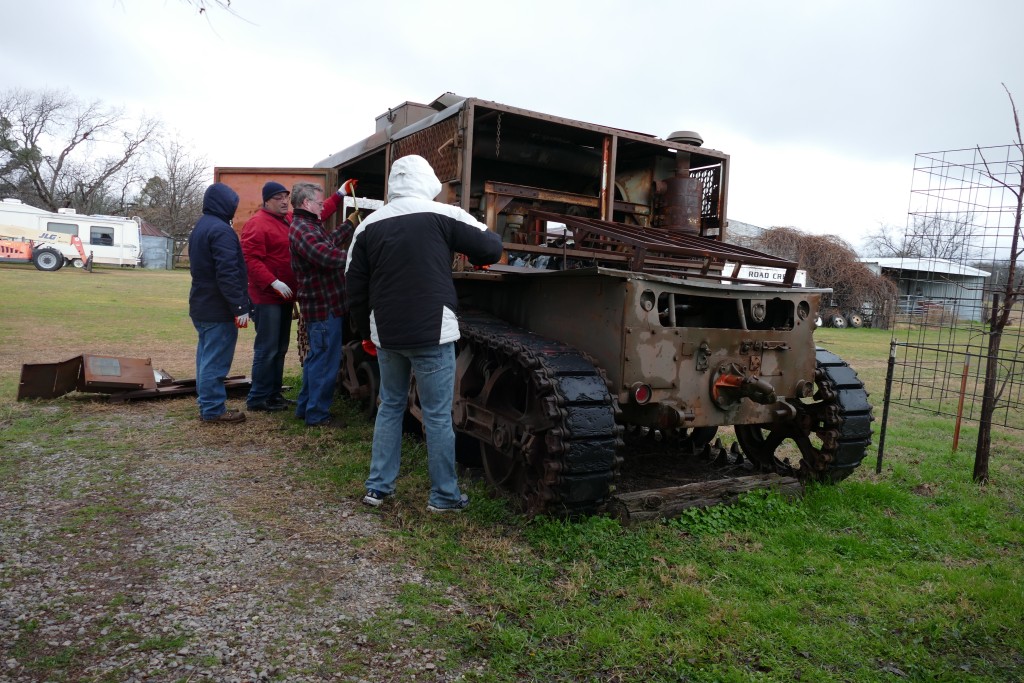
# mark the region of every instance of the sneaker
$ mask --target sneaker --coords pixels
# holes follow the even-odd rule
[[[366,493],[362,500],[363,503],[374,507],[378,507],[382,505],[385,500],[394,494],[386,494],[374,489],[367,489]]]
[[[217,416],[210,418],[200,418],[202,422],[207,424],[228,423],[237,423],[245,421],[246,418],[245,413],[237,410],[227,410],[227,411]]]
[[[467,494],[463,493],[461,496],[460,501],[454,505],[449,507],[442,507],[428,504],[427,509],[428,512],[436,513],[455,512],[460,512],[468,507],[469,503],[469,498]]]

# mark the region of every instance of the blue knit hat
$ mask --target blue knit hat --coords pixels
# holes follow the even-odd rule
[[[262,195],[264,203],[277,194],[284,192],[289,195],[290,193],[285,186],[275,181],[269,181],[262,187]]]

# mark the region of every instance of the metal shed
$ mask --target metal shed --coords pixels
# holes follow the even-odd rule
[[[859,259],[875,273],[889,277],[897,286],[899,298],[897,309],[899,313],[912,314],[928,307],[941,307],[960,320],[981,320],[985,311],[984,293],[985,281],[992,273],[945,259],[934,258],[869,257]]]
[[[140,227],[140,243],[142,255],[142,267],[149,269],[165,269],[169,270],[173,268],[173,258],[174,240],[170,235],[148,222],[143,220]]]

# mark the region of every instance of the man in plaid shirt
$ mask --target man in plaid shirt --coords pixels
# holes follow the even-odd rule
[[[333,401],[336,378],[341,360],[343,319],[345,311],[345,267],[348,246],[354,227],[350,220],[343,221],[335,231],[328,231],[320,217],[324,208],[324,193],[322,188],[312,183],[296,183],[291,192],[291,201],[294,211],[289,230],[292,269],[298,282],[296,295],[307,329],[309,350],[303,364],[302,387],[297,401],[295,415],[309,426],[344,426],[339,420],[332,419],[329,409]],[[344,187],[354,189],[355,181],[346,181]]]

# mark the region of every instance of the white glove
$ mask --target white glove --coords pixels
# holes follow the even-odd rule
[[[279,280],[276,280],[271,283],[271,287],[284,299],[289,300],[293,298],[293,292],[288,285]]]
[[[343,197],[354,195],[358,181],[354,179],[348,179],[342,183],[336,193]]]
[[[249,320],[249,315],[250,314],[246,313],[235,317],[235,323],[237,328],[247,328]]]

